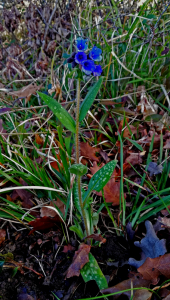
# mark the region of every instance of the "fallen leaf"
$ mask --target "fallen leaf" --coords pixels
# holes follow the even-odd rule
[[[138,268],[138,271],[141,275],[142,273],[143,278],[147,280],[151,280],[152,282],[152,284],[157,284],[159,279],[158,277],[161,275],[162,275],[169,279],[170,277],[170,267],[169,269],[170,261],[170,253],[154,258],[147,258],[143,265]]]
[[[68,253],[68,251],[74,251],[75,249],[75,247],[74,247],[69,244],[67,245],[65,245],[63,251],[61,252],[66,253]]]
[[[95,147],[90,146],[88,142],[84,143],[86,142],[81,142],[80,145],[81,156],[86,157],[84,158],[89,158],[90,160],[99,162],[99,158],[96,156],[96,152],[99,152],[100,150],[100,148],[98,147],[95,148]]]
[[[80,271],[87,262],[89,262],[89,254],[91,247],[90,245],[85,244],[81,244],[78,250],[77,252],[76,250],[74,257],[73,256],[73,261],[69,268],[67,272],[66,278],[69,278],[74,276],[78,276],[80,275]]]
[[[44,142],[44,140],[37,134],[35,134],[35,140],[37,144],[43,146]]]
[[[41,215],[41,217],[45,217],[43,216],[50,217],[57,217],[57,216],[59,217],[56,211],[52,209],[48,208],[48,206],[44,206],[46,207],[42,207],[40,211]],[[58,201],[51,201],[49,205],[50,206],[55,208],[55,206],[57,206],[63,214],[64,216],[65,212],[65,206],[63,202],[59,199],[56,200]]]
[[[138,142],[136,143],[143,144],[149,147],[151,142],[153,138],[152,134],[151,136],[148,135],[143,137],[139,140],[135,142]],[[158,148],[160,145],[160,135],[156,135],[156,133],[154,137],[153,148]]]
[[[157,237],[152,224],[151,222],[147,220],[145,223],[146,230],[146,234],[144,238],[139,242],[139,241],[134,242],[134,245],[142,249],[143,260],[138,261],[132,258],[129,259],[129,264],[137,268],[138,268],[142,265],[143,265],[147,258],[156,258],[160,256],[165,254],[167,250],[165,245],[166,241],[165,239],[159,240],[159,238]]]
[[[3,229],[0,229],[0,245],[5,241],[6,233],[7,232]]]
[[[125,128],[124,130],[123,128],[124,120],[121,120],[119,124],[119,126],[118,130],[119,134],[121,134],[122,130],[123,130],[123,137],[126,138],[126,137],[131,138],[132,133],[133,134],[136,134],[138,129],[132,125],[129,125],[128,128],[125,122],[124,128]],[[127,122],[128,124],[128,120],[127,118]],[[118,133],[116,134],[117,136],[118,134]],[[129,130],[130,127],[130,132]]]
[[[102,243],[106,243],[106,239],[101,236],[103,235],[99,234],[92,234],[90,235],[85,238],[90,239],[91,239],[91,238],[95,240],[100,242],[102,245]]]
[[[36,94],[37,91],[41,89],[42,85],[43,84],[39,85],[39,86],[34,83],[32,83],[28,85],[19,90],[11,92],[9,92],[9,96],[10,95],[20,98],[26,98],[26,103],[28,99],[29,101],[30,96]]]
[[[152,296],[152,293],[146,289],[141,289],[136,291],[134,296],[133,299],[134,300],[150,300]]]
[[[149,287],[151,282],[150,280],[143,279],[141,275],[135,274],[137,275],[133,275],[135,276],[131,278],[121,282],[118,284],[112,287],[105,289],[101,290],[101,293],[104,294],[109,294],[113,293],[120,292],[118,295],[114,295],[112,299],[116,300],[119,296],[123,294],[124,295],[128,296],[129,300],[131,297],[131,291],[127,291],[125,292],[123,291],[129,289],[133,288],[144,287]],[[135,297],[136,291],[137,290],[133,290],[133,293]]]
[[[57,220],[54,218],[43,216],[45,217],[40,218],[36,218],[36,219],[28,223],[28,225],[33,227],[33,229],[29,232],[29,236],[30,235],[36,231],[37,230],[43,230],[48,228],[52,228],[56,224],[58,220]]]
[[[170,149],[170,139],[167,139],[163,148],[166,149]]]
[[[166,228],[170,228],[170,218],[164,217],[158,217],[158,222],[161,223],[161,226]]]
[[[15,189],[17,190],[12,191],[17,194],[16,195],[20,197],[22,201],[22,207],[30,209],[28,208],[30,208],[34,206],[34,203],[32,199],[33,199],[33,195],[29,190],[21,189]],[[19,180],[20,184],[22,184],[24,186],[28,186],[28,185],[21,177]],[[13,193],[11,194],[13,195]],[[13,200],[13,196],[12,197]]]
[[[170,300],[170,295],[166,296],[168,297],[163,298],[163,300]]]
[[[128,163],[132,165],[133,166],[137,165],[142,163],[142,158],[140,154],[138,153],[130,153],[130,155],[125,159],[124,163]]]

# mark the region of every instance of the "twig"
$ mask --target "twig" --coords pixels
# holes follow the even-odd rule
[[[58,0],[56,0],[56,3],[51,15],[46,27],[44,35],[44,38],[42,44],[42,48],[41,49],[43,50],[45,46],[45,43],[49,28],[50,25],[55,13],[57,8]]]

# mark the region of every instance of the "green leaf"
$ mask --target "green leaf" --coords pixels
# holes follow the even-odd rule
[[[146,9],[150,1],[151,3],[151,0],[146,0],[141,7],[140,10],[139,14],[137,15],[135,20],[131,26],[126,37],[126,39],[128,39],[130,35],[131,34],[132,34],[134,30],[138,25],[140,22],[140,17]]]
[[[12,278],[15,276],[19,268],[20,267],[15,267],[12,271]]]
[[[127,140],[129,141],[141,151],[143,152],[143,150],[142,146],[138,144],[135,140],[130,139],[126,137]]]
[[[96,260],[90,252],[89,254],[89,262],[85,264],[85,265],[80,271],[83,278],[85,282],[87,282],[91,280],[95,280],[100,290],[108,287],[107,281],[100,268]]]
[[[83,198],[84,205],[90,194],[93,190],[95,190],[99,192],[102,190],[109,180],[116,166],[117,162],[117,160],[113,160],[111,161],[105,165],[99,170],[94,174],[89,183],[88,189]]]
[[[57,117],[64,126],[69,130],[74,133],[76,133],[76,125],[74,120],[70,114],[65,110],[61,104],[56,101],[56,100],[49,96],[40,92],[38,92],[39,95],[42,99],[48,106]]]
[[[78,235],[81,240],[82,238],[83,240],[84,236],[83,232],[79,224],[78,223],[75,225],[73,225],[69,227],[70,230],[74,232]]]
[[[82,176],[86,174],[88,170],[87,166],[86,166],[82,164],[73,164],[69,169],[71,173],[79,176]]]
[[[90,90],[87,94],[80,108],[80,112],[79,121],[81,122],[85,117],[88,111],[93,103],[100,88],[103,80],[103,78],[101,77]]]
[[[152,115],[148,115],[145,119],[145,121],[149,121],[158,122],[162,119],[162,116],[158,114],[150,114]]]

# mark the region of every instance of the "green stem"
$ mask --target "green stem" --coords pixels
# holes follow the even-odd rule
[[[79,164],[79,156],[80,152],[79,139],[79,120],[80,102],[80,79],[78,79],[77,82],[77,98],[76,115],[76,132],[75,141],[76,159],[76,164]],[[87,221],[83,205],[81,189],[81,176],[77,176],[78,194],[79,198],[79,202],[81,210],[82,216],[84,222],[84,226],[86,231],[86,235],[88,236],[90,235],[89,232],[87,224]]]

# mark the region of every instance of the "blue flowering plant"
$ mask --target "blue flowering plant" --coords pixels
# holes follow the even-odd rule
[[[95,46],[92,49],[87,55],[86,53],[84,52],[88,50],[88,39],[84,39],[80,37],[78,39],[77,37],[76,44],[77,52],[73,52],[71,56],[67,60],[67,62],[72,64],[72,68],[75,68],[77,65],[86,75],[90,76],[89,75],[93,74],[93,76],[100,76],[102,72],[102,68],[99,64],[95,64],[95,62],[98,62],[102,60],[102,50],[99,48]]]

